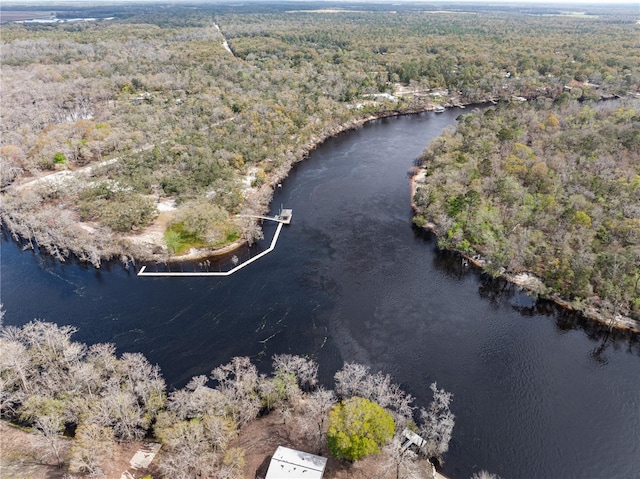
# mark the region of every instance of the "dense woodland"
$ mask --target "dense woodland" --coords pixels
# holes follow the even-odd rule
[[[97,266],[105,259],[165,258],[193,246],[218,247],[241,238],[253,242],[261,232],[234,215],[265,211],[274,185],[322,139],[371,117],[494,100],[499,106],[461,117],[456,130],[446,132],[425,151],[416,198],[417,224],[433,223],[441,246],[484,257],[489,273],[531,271],[575,304],[635,315],[639,312],[640,166],[640,120],[638,102],[592,103],[588,101],[639,93],[640,77],[636,18],[628,12],[600,11],[598,15],[550,15],[457,8],[447,12],[358,4],[358,11],[312,12],[313,3],[298,7],[257,4],[241,6],[100,7],[109,21],[2,26],[2,108],[0,112],[0,219],[15,236],[62,259],[73,253]],[[247,358],[236,358],[176,391],[167,391],[159,370],[139,354],[116,355],[113,345],[84,345],[71,340],[73,329],[35,321],[21,328],[4,328],[0,340],[0,404],[4,418],[33,428],[46,439],[56,457],[63,430],[74,437],[68,468],[72,474],[95,474],[115,442],[153,436],[164,443],[160,466],[167,477],[243,477],[243,452],[229,445],[240,429],[260,415],[276,414],[297,420],[320,450],[329,446],[336,456],[354,460],[351,436],[369,452],[383,450],[392,469],[419,476],[421,464],[412,454],[399,454],[398,434],[408,426],[428,439],[424,457],[443,459],[452,433],[451,395],[433,385],[434,401],[428,409],[415,410],[411,398],[382,373],[373,374],[361,365],[348,364],[336,374],[334,392],[318,386],[314,361],[290,356],[275,357],[271,375],[262,375]],[[371,438],[363,430],[346,435],[342,425],[355,400],[384,424],[385,434]],[[62,11],[58,17],[95,16],[90,10]],[[147,235],[150,229],[160,230],[159,237]]]
[[[292,165],[326,137],[369,117],[429,109],[436,105],[566,95],[582,99],[636,93],[640,82],[640,61],[634,39],[638,28],[629,12],[611,10],[583,16],[558,15],[560,11],[545,9],[546,16],[454,7],[450,12],[430,11],[433,7],[360,5],[357,11],[312,11],[314,4],[253,4],[235,7],[229,4],[188,6],[131,6],[60,10],[59,18],[90,16],[114,19],[79,23],[3,25],[2,62],[1,163],[3,199],[0,209],[2,221],[14,234],[62,259],[72,253],[98,266],[104,258],[166,259],[168,254],[186,252],[191,246],[217,247],[242,239],[251,242],[262,235],[253,223],[236,219],[238,213],[258,213],[266,210],[274,184],[286,175]],[[563,93],[563,86],[572,84],[570,93]]]
[[[549,290],[571,300],[578,309],[596,305],[613,316],[618,313],[637,316],[640,310],[640,103],[636,100],[593,104],[559,99],[554,105],[547,99],[525,104],[505,104],[459,117],[456,130],[446,132],[426,150],[422,157],[414,200],[418,213],[415,222],[422,226],[430,223],[438,236],[440,247],[459,250],[469,256],[480,255],[486,263],[485,268],[493,274],[531,272],[541,278]]]
[[[334,454],[335,458],[356,461],[370,454],[381,454],[382,467],[375,476],[414,478],[424,477],[431,467],[426,458],[441,460],[447,451],[454,425],[454,417],[450,409],[452,395],[432,384],[433,400],[427,409],[412,406],[413,398],[393,383],[388,375],[372,372],[360,364],[348,363],[335,374],[335,390],[326,389],[317,382],[318,365],[311,359],[288,355],[274,356],[272,374],[261,374],[247,357],[238,357],[213,369],[210,376],[194,376],[184,388],[168,392],[158,367],[150,364],[143,355],[130,353],[117,357],[112,344],[85,345],[72,340],[73,328],[34,320],[21,328],[4,327],[0,339],[0,410],[2,418],[32,429],[46,440],[47,452],[74,477],[103,477],[101,467],[112,455],[117,443],[150,437],[163,443],[158,460],[163,477],[175,479],[200,477],[232,479],[248,477],[253,471],[245,471],[244,450],[233,445],[233,440],[243,427],[260,417],[271,414],[280,416],[283,423],[293,421],[306,437],[305,443],[313,448],[312,453]],[[404,427],[417,432],[427,441],[419,450],[402,450]],[[62,456],[63,433],[72,438],[68,459]]]

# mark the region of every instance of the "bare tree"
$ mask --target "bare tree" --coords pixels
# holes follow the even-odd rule
[[[391,410],[397,423],[401,426],[412,418],[413,412],[412,402],[414,398],[402,390],[398,385],[391,382],[391,377],[380,372],[372,375],[368,367],[355,363],[347,363],[334,376],[336,384],[336,393],[342,399],[354,396],[360,396],[375,401],[381,406]]]
[[[112,427],[117,438],[124,440],[138,439],[144,437],[148,429],[160,410],[164,407],[165,401],[164,396],[165,384],[158,367],[151,365],[142,354],[125,353],[120,360],[115,363],[115,369],[108,378],[104,381],[99,394],[86,415],[86,422],[98,424],[103,427]],[[110,362],[109,347],[99,352],[99,357],[108,363]]]
[[[218,471],[216,472],[215,479],[239,479],[243,477],[245,462],[244,451],[239,448],[231,448],[226,452],[222,462],[222,464]]]
[[[262,375],[259,378],[258,390],[264,407],[268,410],[274,409],[279,403],[285,399],[284,392],[280,390],[276,381],[272,378]]]
[[[436,383],[432,383],[430,387],[433,393],[433,400],[428,409],[429,410],[421,409],[420,414],[422,422],[420,429],[421,436],[426,442],[421,448],[421,452],[428,458],[434,458],[442,463],[442,457],[448,450],[453,428],[455,423],[455,417],[450,410],[450,405],[452,398],[452,393],[447,392],[443,389],[438,389]]]
[[[69,470],[73,473],[87,473],[93,476],[100,475],[102,472],[100,465],[107,459],[112,457],[115,444],[112,429],[95,424],[81,425],[77,428],[70,452],[70,457]]]
[[[162,395],[165,388],[165,383],[161,376],[160,370],[157,365],[151,365],[147,359],[141,353],[123,353],[120,363],[120,372],[123,386],[128,390],[132,392],[147,410],[147,414],[154,414],[154,412],[164,405],[159,399]]]
[[[5,328],[2,339],[0,337],[0,347],[3,351],[0,355],[0,376],[3,382],[0,392],[0,398],[1,412],[4,417],[11,417],[15,412],[16,408],[32,390],[32,384],[29,360],[29,356],[26,347],[18,341],[8,338],[7,333],[13,332],[13,328]]]
[[[87,354],[87,362],[93,364],[95,369],[100,373],[101,380],[105,380],[113,375],[117,369],[118,361],[116,354],[115,345],[108,343],[98,343],[89,347]]]
[[[116,438],[126,441],[140,439],[146,435],[146,428],[148,424],[144,409],[138,402],[135,396],[129,391],[121,390],[118,382],[112,382],[104,389],[104,395],[90,411],[87,418],[87,422],[96,424],[103,427],[112,427]]]
[[[229,418],[218,416],[205,415],[201,418],[196,418],[189,420],[179,420],[170,413],[164,412],[160,415],[156,428],[156,434],[163,442],[165,451],[160,458],[160,466],[167,477],[235,477],[226,475],[229,469],[224,460],[229,442],[236,436],[237,430],[233,421]]]
[[[342,369],[336,372],[334,376],[335,384],[335,392],[340,399],[344,399],[358,395],[360,395],[365,388],[365,384],[369,376],[369,368],[361,364],[346,362]]]
[[[260,408],[260,399],[257,393],[258,383],[259,378],[256,367],[251,363],[249,357],[235,357],[228,364],[220,366],[212,371],[212,378],[216,380],[218,384],[216,389],[221,392],[226,401],[225,408],[234,421],[240,427],[252,420],[258,415]]]
[[[221,394],[206,385],[208,379],[205,375],[200,375],[192,378],[186,386],[182,389],[174,391],[170,394],[167,406],[169,410],[174,411],[181,420],[197,417],[201,417],[215,407],[220,401],[215,398]]]
[[[273,356],[273,367],[276,377],[292,374],[296,379],[301,390],[306,391],[310,391],[315,388],[318,382],[317,374],[318,370],[318,364],[314,361],[300,356],[285,354]]]
[[[285,425],[293,416],[294,408],[291,402],[287,401],[281,401],[278,405],[276,409],[278,414],[282,420],[282,424]]]
[[[205,415],[202,420],[202,425],[204,433],[208,440],[210,446],[214,453],[224,452],[226,450],[229,443],[237,434],[237,430],[236,426],[231,419],[219,416]]]
[[[147,429],[159,410],[163,408],[165,404],[164,394],[165,388],[165,383],[161,375],[158,365],[151,365],[145,357],[139,353],[124,353],[119,363],[118,370],[119,374],[118,378],[121,391],[129,393],[144,415],[143,421],[140,423],[140,427]]]
[[[320,454],[326,438],[326,426],[329,412],[335,404],[337,400],[334,392],[320,387],[315,391],[306,396],[303,408],[303,415],[298,419],[301,427],[313,441],[316,449]]]
[[[249,246],[265,238],[261,227],[254,218],[240,218],[242,219],[240,227],[242,232],[242,236],[247,242]],[[247,212],[246,214],[249,215],[253,213]]]
[[[9,330],[5,331],[23,344],[27,351],[29,360],[29,370],[25,373],[31,377],[29,387],[38,390],[39,394],[52,396],[66,393],[73,387],[73,383],[71,371],[77,367],[84,357],[87,348],[82,344],[71,341],[71,335],[77,330],[72,326],[59,326],[55,324],[41,321],[31,321],[18,330]]]
[[[370,398],[374,400],[380,405],[391,410],[394,414],[394,418],[398,428],[404,427],[407,421],[411,419],[413,415],[413,408],[411,404],[413,401],[413,397],[401,389],[399,385],[392,383],[390,375],[379,372],[370,377],[366,384],[368,385]]]
[[[63,441],[61,434],[64,429],[64,422],[61,415],[53,413],[53,414],[41,415],[35,419],[34,428],[37,433],[42,436],[49,447],[56,460],[56,464],[60,467],[64,461],[61,456],[61,452],[63,445]]]
[[[89,400],[93,400],[102,386],[101,376],[100,372],[92,362],[81,362],[75,366],[72,372],[73,382],[73,391],[80,395],[86,394]]]
[[[308,383],[314,383],[314,372],[317,368],[317,365],[314,370],[315,363],[306,360],[297,356],[286,355],[274,356],[274,377],[260,376],[258,388],[264,406],[270,410],[276,410],[280,415],[285,423],[291,416],[301,397],[302,393],[300,386],[310,387]]]
[[[210,449],[203,425],[200,421],[194,420],[190,421],[179,421],[163,432],[162,438],[166,448],[160,459],[159,466],[165,476],[178,479],[190,479],[196,477],[213,477],[218,466],[218,459],[215,453]]]
[[[402,439],[397,435],[383,448],[382,453],[385,460],[384,469],[391,472],[396,479],[419,479],[425,477],[424,471],[422,471],[417,461],[418,455],[410,449],[403,448]]]

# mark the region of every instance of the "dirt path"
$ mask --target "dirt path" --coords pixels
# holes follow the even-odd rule
[[[116,163],[120,160],[120,157],[115,157],[110,159],[95,163],[82,167],[53,172],[42,172],[34,177],[24,182],[12,184],[8,189],[18,192],[31,188],[38,185],[50,185],[60,187],[66,182],[72,181],[81,175],[89,177],[96,169]],[[152,149],[155,145],[149,144],[132,152],[134,154]]]
[[[224,49],[229,53],[234,56],[235,56],[221,30],[218,25],[214,23],[214,26],[219,33],[221,34],[223,42],[222,44]]]
[[[80,175],[89,176],[94,170],[117,162],[120,158],[114,158],[104,161],[71,170],[71,169],[59,171],[51,173],[48,172],[39,174],[34,178],[32,178],[25,182],[18,184],[14,184],[10,187],[16,192],[20,192],[38,185],[49,185],[57,187],[61,187],[64,183],[75,180]]]

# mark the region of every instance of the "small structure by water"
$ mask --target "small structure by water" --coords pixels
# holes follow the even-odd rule
[[[248,218],[259,219],[277,222],[283,224],[290,224],[292,217],[292,209],[281,209],[280,213],[272,217],[263,215],[236,215],[236,217],[243,218]]]
[[[328,458],[326,458],[301,451],[288,448],[283,446],[279,446],[273,456],[264,479],[322,479]]]
[[[402,446],[402,451],[406,451],[411,445],[415,445],[419,448],[423,447],[427,443],[422,437],[415,433],[407,429],[404,429],[402,434],[406,439]]]
[[[292,209],[283,209],[279,215],[276,217],[279,218],[279,221],[285,224],[290,224],[292,217]]]

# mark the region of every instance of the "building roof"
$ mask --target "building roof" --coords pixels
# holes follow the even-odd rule
[[[270,463],[265,479],[321,479],[326,466],[327,458],[322,457],[281,446],[279,446],[273,456]]]

